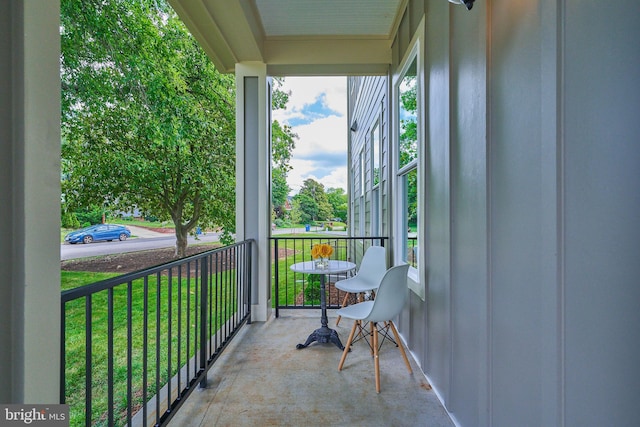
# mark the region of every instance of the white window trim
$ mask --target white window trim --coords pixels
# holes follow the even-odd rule
[[[403,201],[403,193],[400,189],[403,174],[416,166],[417,171],[418,191],[418,246],[426,249],[426,239],[427,233],[425,215],[427,194],[426,189],[426,162],[423,153],[426,153],[426,145],[424,125],[425,110],[426,106],[424,101],[425,85],[424,43],[425,25],[424,15],[401,62],[397,72],[393,75],[392,98],[393,109],[392,118],[393,129],[390,144],[392,159],[389,160],[389,164],[392,168],[393,206],[395,237],[392,242],[394,255],[394,264],[405,263],[402,255],[404,251],[403,245],[407,234],[404,222]],[[399,105],[398,94],[401,77],[406,73],[414,58],[416,59],[416,79],[418,87],[417,95],[418,112],[417,116],[418,158],[401,168],[398,168],[399,148],[399,124],[397,119],[399,114]],[[418,263],[419,269],[410,266],[408,274],[408,288],[424,301],[426,297],[426,251],[422,249],[419,253]]]
[[[359,154],[360,194],[359,229],[359,235],[364,237],[366,228],[366,214],[365,210],[366,204],[366,137],[365,142]]]
[[[381,145],[382,141],[381,134],[381,121],[379,117],[374,123],[372,127],[370,132],[371,148],[371,186],[373,190],[380,185],[381,179],[380,173],[381,159]],[[376,184],[374,183],[375,179],[375,169],[376,161],[377,159],[378,171],[379,169],[378,183]]]
[[[370,177],[371,183],[371,236],[377,236],[381,235],[381,214],[380,209],[381,203],[382,173],[382,144],[381,115],[378,113],[378,117],[375,121],[370,132],[371,150],[371,173]],[[374,185],[375,177],[376,154],[377,154],[378,176],[378,183]]]

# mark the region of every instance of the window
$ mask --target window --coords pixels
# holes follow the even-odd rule
[[[418,251],[417,253],[418,227],[417,217],[418,211],[418,195],[417,170],[415,166],[402,175],[403,197],[403,211],[405,214],[406,225],[407,231],[406,244],[403,250],[404,259],[412,266],[418,268]]]
[[[365,156],[365,148],[363,147],[360,153],[360,160],[359,164],[360,174],[360,195],[364,197],[366,189],[365,187],[366,177],[366,172],[365,174],[366,169]]]
[[[371,132],[372,158],[372,187],[376,187],[380,181],[380,135],[379,122],[376,122]]]
[[[415,55],[399,81],[398,88],[398,130],[397,141],[398,165],[397,163],[399,189],[402,209],[400,213],[399,221],[402,226],[402,260],[408,263],[413,267],[418,268],[416,252],[418,229],[418,175],[417,171],[418,161],[418,137],[417,58]]]
[[[360,153],[359,167],[360,169],[360,202],[359,235],[364,236],[366,232],[365,222],[366,208],[365,204],[366,190],[365,181],[366,183],[366,166],[365,155],[366,147],[363,147]]]
[[[371,235],[380,235],[380,187],[381,175],[380,161],[381,143],[379,119],[374,125],[371,131],[371,151],[372,155],[371,164],[371,181],[372,185],[371,200]]]
[[[423,91],[424,63],[422,56],[425,30],[423,17],[405,55],[400,63],[393,82],[393,130],[392,134],[393,178],[393,193],[394,259],[396,263],[406,262],[411,265],[408,275],[408,287],[424,301],[426,293],[426,270],[422,264],[428,260],[426,251],[419,248],[426,248],[427,231],[425,227],[426,197],[426,162],[421,153],[425,152],[427,144],[424,136],[423,119],[425,112]]]

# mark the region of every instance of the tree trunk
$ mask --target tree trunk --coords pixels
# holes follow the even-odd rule
[[[175,254],[176,258],[182,258],[186,256],[186,251],[188,244],[188,233],[187,228],[179,224],[175,224],[176,245],[176,249]]]
[[[185,225],[182,221],[182,217],[184,204],[184,199],[186,196],[181,199],[182,204],[177,204],[171,211],[171,216],[175,226],[176,244],[176,249],[175,254],[176,258],[182,258],[186,256],[186,251],[188,244],[188,238],[189,232],[197,225],[201,210],[201,202],[199,194],[198,192],[194,197],[193,204],[193,213],[189,221]]]

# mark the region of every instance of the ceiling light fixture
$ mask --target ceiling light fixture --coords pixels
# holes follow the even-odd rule
[[[471,9],[475,0],[447,0],[451,3],[457,4],[461,4],[465,5],[468,10],[472,10]]]

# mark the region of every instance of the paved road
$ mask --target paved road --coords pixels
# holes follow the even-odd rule
[[[96,242],[89,244],[62,244],[60,252],[62,261],[70,259],[81,258],[154,249],[175,247],[175,235],[159,233],[140,228],[129,226],[135,238],[132,238],[125,241],[100,242]],[[188,239],[189,244],[219,241],[218,234],[214,233],[209,233],[199,236],[198,240],[192,237]],[[286,228],[275,230],[271,233],[275,235],[282,234],[301,234],[303,237],[305,233],[305,228]],[[344,235],[344,232],[323,232],[326,234],[335,234]]]
[[[139,237],[129,239],[125,241],[100,242],[96,242],[89,244],[62,244],[60,254],[62,260],[88,257],[145,250],[171,247],[175,247],[175,235],[150,232],[146,232],[129,227],[132,231],[133,235]],[[217,233],[208,233],[205,235],[200,235],[197,241],[193,236],[188,238],[188,244],[219,241]]]

